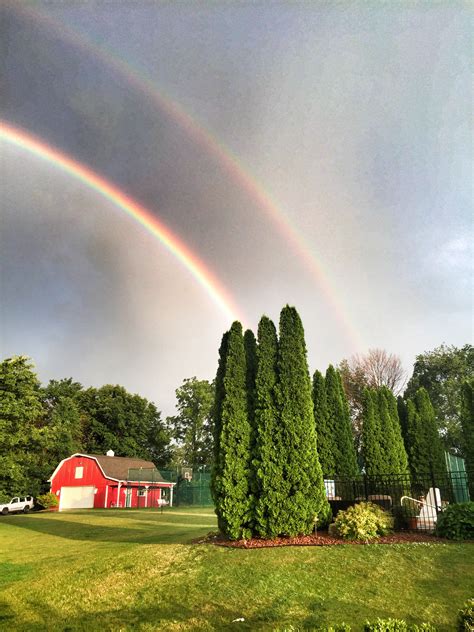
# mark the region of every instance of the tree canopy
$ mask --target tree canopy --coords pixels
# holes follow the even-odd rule
[[[180,453],[182,464],[189,466],[207,464],[211,464],[213,457],[213,442],[212,409],[214,401],[214,387],[210,382],[192,377],[184,380],[182,385],[176,389],[177,408],[178,414],[167,418],[167,427]]]
[[[430,473],[445,472],[446,468],[443,446],[437,431],[434,410],[426,389],[419,388],[412,399],[408,399],[407,406],[407,426],[406,443],[410,469],[414,476],[425,476]]]
[[[413,374],[408,383],[404,395],[405,399],[414,397],[419,388],[423,387],[427,392],[434,410],[438,430],[447,449],[451,450],[460,455],[464,455],[461,431],[462,388],[465,381],[474,378],[474,346],[467,344],[460,348],[453,346],[442,345],[430,351],[418,355],[414,365]]]
[[[41,386],[30,359],[22,355],[7,359],[0,363],[0,492],[2,496],[38,494],[47,489],[47,480],[54,470],[59,461],[76,452],[93,453],[103,453],[112,448],[118,456],[133,456],[151,460],[157,465],[163,465],[168,459],[167,447],[169,439],[156,406],[142,397],[128,393],[124,387],[108,385],[100,388],[83,389],[82,385],[70,379],[52,380],[45,388]]]
[[[250,536],[252,519],[251,510],[253,505],[250,482],[251,454],[250,450],[251,440],[251,429],[248,412],[246,353],[241,324],[235,321],[220,349],[226,354],[219,366],[216,381],[219,391],[220,400],[217,407],[216,427],[219,434],[216,441],[220,453],[214,464],[213,485],[212,489],[219,527],[231,540]]]
[[[406,381],[406,375],[399,357],[383,349],[371,349],[365,354],[358,354],[344,360],[339,364],[338,368],[349,404],[356,442],[359,450],[361,446],[362,421],[367,401],[364,393],[365,389],[376,389],[384,386],[397,395],[402,391]]]
[[[283,484],[283,500],[280,510],[280,533],[290,535],[310,532],[314,527],[315,520],[324,521],[328,512],[328,507],[321,469],[317,452],[311,381],[307,364],[306,347],[303,325],[295,307],[286,306],[281,311],[280,318],[278,366],[282,445],[285,445]]]
[[[0,494],[3,496],[35,494],[39,492],[39,482],[31,480],[31,475],[37,466],[37,445],[39,440],[38,429],[41,425],[44,415],[44,410],[42,405],[39,382],[30,359],[24,356],[17,356],[7,359],[0,363]]]

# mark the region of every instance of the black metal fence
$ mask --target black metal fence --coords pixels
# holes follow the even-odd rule
[[[394,514],[395,528],[432,531],[436,525],[438,514],[449,504],[469,501],[469,480],[474,481],[474,473],[460,472],[440,472],[417,476],[403,475],[384,475],[374,476],[362,475],[355,477],[337,477],[325,480],[326,492],[334,517],[339,512],[358,502],[371,501]]]
[[[325,479],[326,494],[332,509],[333,517],[339,512],[358,502],[369,501],[376,503],[394,515],[396,529],[407,529],[433,531],[439,514],[448,504],[470,501],[470,495],[474,500],[474,472],[466,472],[462,468],[457,471],[446,471],[415,476],[407,475],[385,475],[371,476],[362,474],[355,477],[334,477]],[[157,479],[175,483],[173,505],[213,506],[213,502],[210,489],[211,467],[201,465],[193,468],[179,468],[169,471],[156,471]],[[150,477],[150,472],[143,470],[138,473],[134,471],[130,475],[133,480],[156,480]]]

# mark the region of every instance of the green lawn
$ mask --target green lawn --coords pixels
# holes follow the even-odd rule
[[[13,630],[283,630],[291,627],[305,629],[346,621],[360,629],[366,619],[397,617],[414,622],[429,621],[442,630],[454,630],[457,611],[464,601],[474,594],[473,544],[424,544],[311,547],[245,550],[190,544],[191,540],[215,529],[215,517],[210,509],[184,509],[138,510],[79,511],[59,514],[45,513],[0,517],[0,629]],[[231,622],[243,616],[244,622]]]

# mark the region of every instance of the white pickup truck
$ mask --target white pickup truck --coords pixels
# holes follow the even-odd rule
[[[12,498],[10,502],[5,504],[0,504],[0,514],[7,515],[8,513],[19,512],[27,513],[31,509],[33,508],[34,502],[33,497],[28,496],[23,498],[17,497]]]

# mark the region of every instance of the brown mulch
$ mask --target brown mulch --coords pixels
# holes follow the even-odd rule
[[[231,541],[216,533],[210,533],[205,537],[192,541],[197,544],[210,543],[220,546],[249,549],[258,548],[289,546],[323,546],[346,545],[382,544],[417,543],[450,543],[453,541],[443,538],[437,537],[429,533],[413,532],[398,532],[369,541],[344,540],[341,538],[322,531],[316,534],[293,537],[281,537],[267,540],[263,539],[255,538],[247,540]]]

